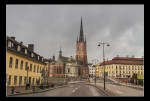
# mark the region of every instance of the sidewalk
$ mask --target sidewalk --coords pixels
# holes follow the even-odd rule
[[[5,97],[15,96],[18,95],[29,94],[33,94],[33,90],[31,89],[27,90],[22,90],[15,94],[7,93],[9,94]],[[65,85],[61,86],[54,86],[53,88],[49,87],[51,88],[40,89],[36,88],[34,92],[35,93],[39,93],[44,92],[55,89],[67,86]],[[16,90],[16,92],[17,92],[17,91]]]
[[[109,79],[113,81],[114,81],[114,82],[127,87],[134,88],[135,89],[144,90],[144,87],[143,86],[139,86],[131,84],[127,83],[129,84],[119,82],[113,79],[109,78],[107,79]]]

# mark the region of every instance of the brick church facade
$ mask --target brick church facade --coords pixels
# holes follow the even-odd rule
[[[89,71],[87,57],[86,42],[86,37],[84,38],[83,28],[82,21],[82,17],[81,20],[80,29],[79,40],[77,36],[76,47],[76,56],[75,56],[77,61],[80,61],[81,65],[81,67],[79,69],[79,76],[86,77],[89,75]]]

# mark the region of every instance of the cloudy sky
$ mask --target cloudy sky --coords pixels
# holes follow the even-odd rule
[[[93,59],[97,59],[101,62],[103,59],[103,51],[102,46],[98,47],[98,42],[106,42],[110,44],[110,46],[105,48],[105,58],[110,60],[116,56],[116,55],[123,56],[129,55],[130,56],[134,55],[134,57],[140,57],[144,56],[144,5],[6,5],[6,36],[15,36],[17,41],[22,41],[25,46],[29,44],[34,44],[34,48],[35,52],[39,54],[45,58],[51,58],[53,54],[55,55],[57,60],[59,50],[61,44],[63,55],[68,57],[72,56],[75,57],[76,51],[76,39],[78,35],[79,37],[81,16],[82,15],[84,36],[86,36],[87,42],[87,52],[88,62],[92,62]]]

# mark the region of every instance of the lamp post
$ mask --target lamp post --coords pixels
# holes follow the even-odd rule
[[[98,59],[93,59],[92,62],[94,62],[95,66],[95,86],[96,84],[96,64],[98,61]]]
[[[99,45],[102,44],[103,46],[103,57],[104,69],[104,91],[105,89],[105,60],[104,49],[104,45],[111,46],[108,44],[109,43],[99,43],[98,46],[101,46]]]
[[[26,91],[28,88],[28,76],[29,66],[26,66],[27,75],[26,84]]]

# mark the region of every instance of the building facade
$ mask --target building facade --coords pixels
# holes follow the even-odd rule
[[[114,58],[113,59],[108,61],[109,60],[105,61],[105,72],[107,76],[107,77],[118,78],[127,78],[132,77],[132,76],[134,73],[139,74],[144,76],[144,58],[134,58],[134,56],[130,57],[126,56],[128,57],[120,57],[118,56]],[[104,73],[104,62],[102,62],[98,67],[100,72],[99,73],[99,77],[103,77]]]
[[[65,71],[65,77],[76,77],[74,78],[78,77],[78,67],[79,67],[75,59],[73,59],[72,55],[67,62],[66,64]]]
[[[95,65],[89,65],[89,73],[90,77],[95,77]]]
[[[76,49],[76,60],[80,60],[82,63],[82,65],[86,66],[87,64],[87,57],[86,44],[86,36],[84,40],[83,28],[82,21],[82,17],[81,19],[80,31],[79,40],[77,36]]]
[[[9,86],[23,86],[27,84],[28,82],[30,85],[34,85],[38,82],[39,83],[41,83],[42,79],[41,74],[41,70],[44,69],[45,69],[45,65],[46,65],[43,60],[43,57],[38,54],[34,52],[34,46],[33,44],[29,44],[28,47],[24,46],[22,42],[19,42],[15,40],[15,37],[8,37],[7,35],[7,40],[6,49],[7,47],[6,56],[6,64],[7,84]]]

